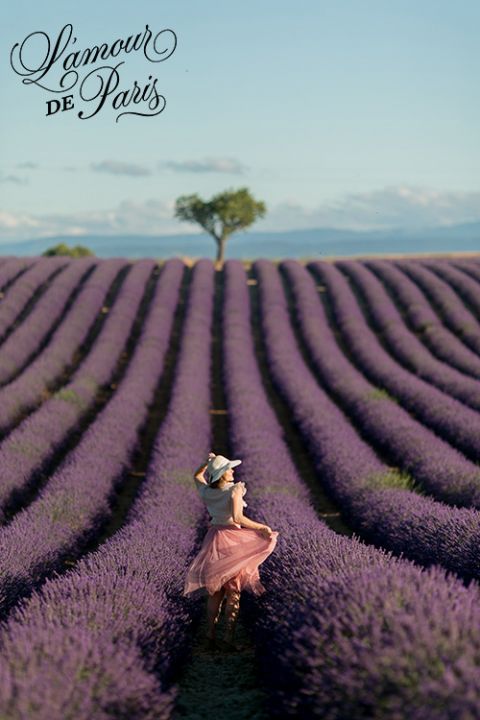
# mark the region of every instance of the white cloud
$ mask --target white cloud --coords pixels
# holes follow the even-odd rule
[[[206,158],[202,160],[170,161],[162,162],[158,164],[158,168],[166,167],[174,171],[179,172],[207,173],[212,172],[242,175],[248,168],[234,158],[223,158]]]
[[[252,227],[257,230],[280,230],[328,227],[358,230],[425,227],[480,221],[480,193],[441,192],[430,189],[401,186],[386,188],[366,193],[354,193],[330,202],[321,204],[315,208],[307,208],[298,200],[291,198],[272,206],[266,199],[267,215]],[[0,211],[0,238],[24,240],[59,235],[79,236],[89,234],[176,234],[201,232],[196,225],[181,222],[174,218],[174,199],[164,201],[152,198],[142,202],[123,200],[117,207],[101,210],[70,213],[31,214]]]
[[[275,230],[301,228],[330,227],[357,230],[426,227],[480,221],[480,192],[442,192],[425,188],[410,186],[390,186],[383,189],[361,193],[354,193],[330,202],[323,203],[314,208],[305,208],[300,201],[290,200],[268,207],[268,212],[264,220],[258,222],[259,228]]]
[[[24,214],[17,214],[6,212],[0,212],[0,232],[4,230],[9,231],[14,231],[16,232],[38,227],[39,221],[32,217]]]
[[[40,238],[55,235],[78,236],[90,234],[179,234],[187,231],[173,216],[174,210],[174,201],[167,202],[151,199],[141,203],[128,200],[123,201],[114,209],[62,214],[58,213],[38,215],[8,212],[0,212],[0,238],[16,240]]]
[[[115,175],[126,175],[135,177],[142,176],[148,176],[152,174],[151,170],[147,167],[142,165],[114,160],[106,160],[99,163],[91,163],[91,169],[97,172],[103,172]]]

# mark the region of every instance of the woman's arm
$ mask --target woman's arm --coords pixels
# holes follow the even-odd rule
[[[208,463],[204,463],[196,470],[194,475],[194,479],[196,483],[199,482],[199,483],[204,485],[208,485],[203,476],[204,473]]]
[[[204,473],[207,467],[208,463],[209,462],[201,464],[195,472],[194,477],[198,488],[197,482],[203,485],[208,485],[204,478]],[[208,460],[215,458],[215,453],[209,452]]]
[[[258,523],[244,516],[241,491],[235,489],[232,493],[232,500],[233,508],[232,515],[234,522],[244,527],[260,531],[268,537],[270,537],[272,531],[270,527],[264,524]]]

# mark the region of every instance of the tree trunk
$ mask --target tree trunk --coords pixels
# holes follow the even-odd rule
[[[217,243],[217,251],[216,264],[221,267],[223,265],[224,259],[225,244],[228,237],[223,235],[218,238]]]

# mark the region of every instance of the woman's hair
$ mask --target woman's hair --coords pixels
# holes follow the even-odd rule
[[[216,481],[210,484],[210,487],[217,488],[220,481],[224,476],[225,474],[224,472]],[[227,472],[226,470],[225,472]]]

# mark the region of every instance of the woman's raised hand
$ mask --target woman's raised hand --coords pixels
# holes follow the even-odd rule
[[[272,536],[272,530],[268,525],[264,525],[261,530],[259,530],[260,533],[265,539],[270,540]]]
[[[208,465],[208,461],[216,456],[214,452],[210,452],[208,456],[207,462],[202,463],[197,470],[196,469],[195,475],[203,474]]]

